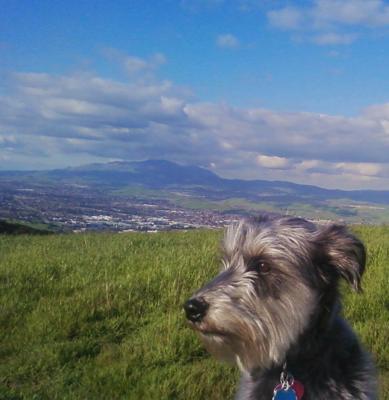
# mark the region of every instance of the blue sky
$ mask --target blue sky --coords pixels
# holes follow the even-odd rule
[[[334,0],[292,1],[244,0],[78,1],[2,1],[0,17],[0,169],[52,168],[98,161],[157,158],[205,166],[226,177],[279,179],[330,187],[389,189],[389,16],[389,3],[382,0]]]

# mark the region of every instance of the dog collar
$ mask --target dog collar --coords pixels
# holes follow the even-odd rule
[[[272,400],[301,400],[303,396],[304,392],[304,387],[302,383],[294,379],[293,375],[287,372],[286,363],[284,363],[283,370],[280,376],[280,383],[276,385],[273,391],[273,396]]]

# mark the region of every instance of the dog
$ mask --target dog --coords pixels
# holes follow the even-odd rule
[[[375,369],[370,357],[362,348],[355,334],[341,315],[340,298],[338,286],[339,279],[343,278],[358,292],[361,287],[361,279],[365,268],[366,254],[363,243],[347,230],[345,226],[337,224],[319,225],[301,218],[268,214],[264,214],[257,217],[241,220],[226,229],[223,244],[222,270],[216,277],[193,295],[184,305],[188,323],[199,335],[208,351],[218,359],[237,364],[241,372],[241,378],[236,400],[269,400],[273,399],[316,400],[369,400],[377,398]]]

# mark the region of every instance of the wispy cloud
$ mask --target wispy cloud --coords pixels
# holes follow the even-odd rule
[[[166,56],[161,53],[155,53],[146,59],[136,56],[126,54],[116,49],[112,48],[105,48],[101,50],[102,56],[113,63],[120,65],[126,73],[132,77],[138,75],[143,77],[146,76],[150,77],[154,76],[154,72],[162,65],[167,62]]]
[[[318,25],[334,24],[359,25],[370,27],[382,26],[389,25],[389,6],[382,0],[315,0],[313,7],[308,11],[312,16],[313,22]]]
[[[293,30],[302,28],[303,22],[304,24],[305,16],[302,10],[298,8],[289,6],[280,9],[268,11],[267,16],[270,24],[277,28],[288,30]]]
[[[354,118],[313,113],[284,113],[262,108],[239,108],[224,104],[199,102],[190,97],[178,86],[149,74],[149,66],[154,58],[146,59],[130,56],[122,60],[130,60],[136,72],[122,82],[105,78],[94,73],[59,75],[39,73],[15,73],[9,79],[7,93],[0,96],[0,160],[18,160],[25,165],[33,165],[44,159],[55,166],[55,159],[66,159],[69,164],[92,160],[164,158],[175,161],[213,167],[214,170],[226,176],[291,180],[335,187],[389,187],[389,104],[373,105]]]
[[[308,41],[322,45],[343,45],[352,43],[359,37],[358,30],[362,29],[366,30],[382,28],[389,26],[389,5],[382,0],[314,0],[306,3],[304,6],[290,6],[290,5],[269,10],[267,16],[269,22],[273,27],[284,30],[294,32],[298,32]]]
[[[240,43],[237,37],[229,33],[225,34],[221,34],[217,36],[216,43],[219,47],[224,48],[234,49],[239,47]]]
[[[331,32],[327,33],[318,34],[312,38],[312,42],[317,44],[320,45],[346,45],[350,44],[355,41],[358,35],[354,34],[345,34],[347,33],[342,34]]]

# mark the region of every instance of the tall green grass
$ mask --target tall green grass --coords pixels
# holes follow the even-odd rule
[[[219,263],[217,250],[221,232],[209,231],[192,231],[151,234],[100,234],[0,237],[0,399],[216,399],[232,399],[239,375],[236,370],[212,360],[206,353],[192,331],[186,327],[181,307],[186,298],[217,272]],[[345,289],[345,313],[359,333],[367,348],[373,352],[381,373],[381,399],[389,399],[388,295],[387,268],[389,261],[389,227],[363,227],[356,231],[365,240],[369,251],[369,264],[366,274],[363,295],[356,295]]]

